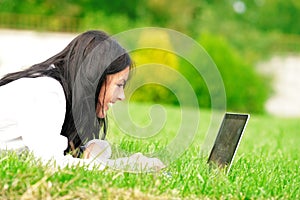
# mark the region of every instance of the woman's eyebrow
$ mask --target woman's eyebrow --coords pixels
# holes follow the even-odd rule
[[[123,77],[120,81],[123,81],[121,82],[126,83],[126,81]]]

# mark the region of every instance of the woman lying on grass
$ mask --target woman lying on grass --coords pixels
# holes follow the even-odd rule
[[[20,150],[27,149],[45,162],[54,159],[59,166],[88,164],[92,166],[98,164],[102,168],[106,165],[121,167],[120,162],[128,162],[132,168],[134,159],[138,167],[161,169],[163,165],[161,161],[155,158],[147,158],[140,154],[135,154],[131,157],[114,160],[109,159],[111,153],[109,144],[104,141],[107,131],[107,122],[106,113],[111,104],[124,100],[124,88],[130,75],[130,70],[133,66],[130,56],[119,44],[105,33],[100,31],[88,31],[78,36],[61,52],[41,63],[32,66],[26,70],[8,74],[0,80],[0,150]],[[102,154],[95,160],[95,152]]]

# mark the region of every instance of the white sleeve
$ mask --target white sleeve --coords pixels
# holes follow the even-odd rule
[[[57,166],[63,167],[68,166],[85,166],[89,164],[88,169],[94,168],[97,164],[98,169],[104,169],[105,165],[101,165],[89,159],[82,159],[74,158],[71,156],[64,156],[64,151],[68,145],[67,137],[60,135],[65,117],[66,107],[65,95],[62,87],[58,81],[52,78],[46,77],[40,77],[33,79],[25,79],[25,85],[30,88],[23,91],[19,91],[19,104],[17,105],[18,111],[18,129],[21,133],[24,144],[36,157],[41,159],[44,164],[48,163],[50,160],[54,160]]]
[[[35,156],[40,157],[44,160],[48,160],[52,158],[63,156],[63,152],[67,147],[68,142],[66,137],[60,135],[65,116],[66,104],[64,93],[62,87],[59,82],[54,79],[45,77],[43,78],[39,78],[39,81],[35,81],[36,84],[31,86],[30,90],[27,90],[27,95],[20,98],[22,106],[20,106],[19,118],[19,130],[21,132],[24,143]]]

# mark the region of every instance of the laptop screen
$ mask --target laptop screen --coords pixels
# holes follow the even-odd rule
[[[229,164],[228,171],[229,169],[232,161],[239,144],[241,138],[249,117],[249,115],[247,114],[242,114],[226,113],[224,117],[213,147],[210,154],[208,161],[210,163],[212,162],[216,164],[221,167],[228,166]]]

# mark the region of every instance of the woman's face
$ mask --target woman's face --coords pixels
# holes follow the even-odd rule
[[[106,80],[102,86],[101,87],[100,92],[98,98],[96,109],[96,113],[99,118],[105,118],[107,110],[108,110],[110,106],[119,100],[120,101],[124,100],[125,98],[124,89],[129,73],[129,67],[126,67],[125,69],[115,74],[108,75],[106,76]]]

